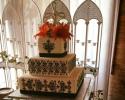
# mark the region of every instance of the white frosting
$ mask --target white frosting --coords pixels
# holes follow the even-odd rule
[[[56,93],[60,93],[59,89],[60,91],[60,85],[59,82],[64,82],[66,86],[68,86],[68,84],[69,80],[71,84],[69,84],[71,87],[70,91],[71,91],[70,93],[77,93],[77,91],[81,83],[81,82],[84,78],[83,73],[84,69],[82,68],[74,68],[71,73],[70,76],[40,76],[42,77],[38,76],[34,76],[27,74],[19,78],[19,86],[21,90],[32,91],[38,91],[36,88],[37,87],[33,87],[37,85],[35,82],[37,80],[43,83],[44,86],[44,81],[45,79],[48,85],[49,86],[49,85],[52,80],[56,82],[57,85],[59,85],[58,89],[57,87],[56,89]],[[32,89],[27,87],[27,82],[29,80],[30,80],[33,82],[30,84],[32,87]],[[47,93],[48,92],[54,92],[49,89],[50,87],[47,87],[47,91],[48,89]],[[66,93],[69,93],[67,88],[62,92]],[[44,92],[47,92],[45,91],[44,87],[42,88],[40,89],[42,90],[38,90]],[[25,81],[26,83],[24,83],[24,79]],[[33,86],[31,85],[35,85]]]
[[[52,43],[56,44],[55,45],[54,49],[50,52],[53,53],[64,53],[65,52],[64,45],[65,41],[63,39],[59,38],[55,39],[46,37],[39,37],[38,41],[38,45],[39,53],[48,53],[47,50],[46,51],[43,47],[43,43],[47,43],[45,42],[49,39],[51,42]]]

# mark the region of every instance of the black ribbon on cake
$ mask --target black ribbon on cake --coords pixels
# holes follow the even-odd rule
[[[63,57],[67,55],[67,52],[63,52],[65,53],[39,53],[39,56],[42,57]]]

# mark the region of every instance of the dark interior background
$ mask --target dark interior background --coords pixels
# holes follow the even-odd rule
[[[120,4],[119,13],[118,21],[117,30],[116,37],[115,50],[114,55],[113,68],[112,73],[116,72],[115,71],[115,69],[124,70],[125,72],[125,0],[120,0]]]

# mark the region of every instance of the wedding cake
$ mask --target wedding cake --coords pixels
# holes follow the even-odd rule
[[[76,55],[72,53],[68,53],[68,40],[70,40],[72,36],[69,29],[70,29],[70,25],[67,20],[63,19],[62,18],[59,22],[55,19],[50,19],[40,26],[39,31],[35,36],[36,37],[38,37],[38,43],[39,57],[33,57],[29,59],[28,64],[28,69],[29,73],[20,77],[18,81],[19,82],[19,86],[21,93],[45,93],[52,94],[50,93],[59,94],[70,94],[72,95],[77,94],[78,90],[84,79],[84,69],[82,68],[76,67]]]

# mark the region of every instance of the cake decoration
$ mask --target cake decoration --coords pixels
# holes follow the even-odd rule
[[[84,69],[82,68],[75,68],[70,72],[72,73],[68,76],[41,76],[43,77],[34,76],[27,74],[22,77],[21,76],[19,81],[20,85],[20,89],[22,93],[39,93],[37,92],[41,93],[39,92],[44,93],[42,92],[51,93],[64,93],[68,95],[69,94],[75,95],[80,87],[80,84],[81,86],[83,79],[84,81],[84,71],[83,73]]]
[[[51,19],[49,20],[47,20],[49,21],[45,23],[39,27],[39,31],[35,36],[35,37],[39,36],[44,37],[48,36],[46,37],[54,38],[56,40],[58,38],[62,38],[65,42],[66,40],[67,39],[71,39],[72,34],[69,32],[70,24],[66,23],[69,22],[65,19],[60,20],[60,22],[56,22],[55,20]]]
[[[33,75],[38,75],[43,76],[47,75],[50,76],[54,75],[52,76],[59,75],[69,75],[72,70],[76,65],[76,55],[74,54],[68,54],[64,57],[60,58],[47,58],[43,57],[45,58],[39,57],[33,57],[29,59],[28,64],[28,69],[30,74]]]
[[[51,43],[50,40],[46,40],[48,41],[45,43],[43,43],[43,48],[49,52],[47,53],[50,53],[52,49],[53,51],[54,47],[54,43]]]

